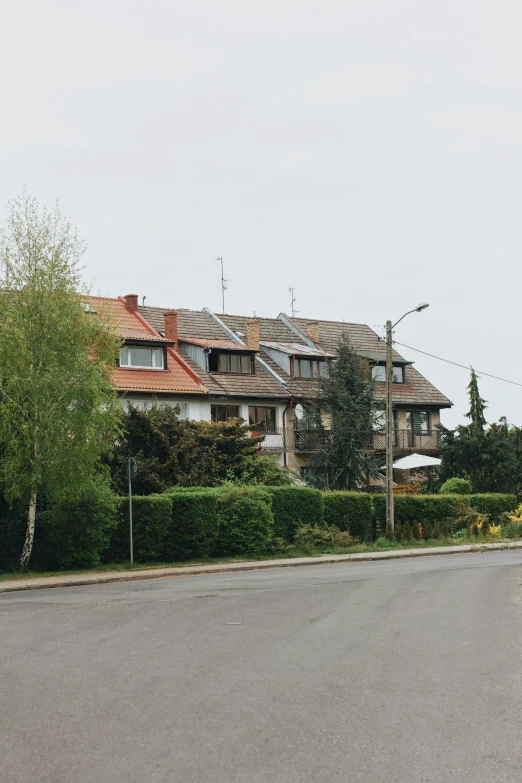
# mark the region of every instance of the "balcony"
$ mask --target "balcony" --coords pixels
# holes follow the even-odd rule
[[[266,433],[259,431],[251,433],[255,436],[260,436],[264,438],[260,445],[260,450],[268,452],[280,452],[287,451],[309,453],[315,452],[328,445],[332,436],[331,431],[318,429],[296,430],[290,427],[284,428],[278,427],[272,432]],[[440,452],[440,431],[427,431],[395,430],[394,435],[394,452]],[[385,432],[380,430],[371,433],[368,438],[367,451],[385,453]]]
[[[440,431],[436,430],[427,431],[395,430],[394,435],[393,447],[396,452],[439,452],[441,443]],[[370,439],[369,450],[384,453],[386,449],[386,440],[384,431],[379,430],[372,433]]]

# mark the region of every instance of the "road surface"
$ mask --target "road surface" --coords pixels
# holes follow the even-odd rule
[[[419,783],[522,781],[522,551],[332,565],[5,594],[0,596],[0,777],[3,783]]]

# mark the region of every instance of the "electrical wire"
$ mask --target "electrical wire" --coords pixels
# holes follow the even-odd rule
[[[469,371],[471,367],[467,365],[465,365],[440,357],[419,349],[414,348],[403,343],[394,340],[394,343],[408,349],[428,356],[452,365],[465,369]],[[510,380],[473,368],[477,375],[486,376],[512,385],[521,386],[522,388],[522,383]]]

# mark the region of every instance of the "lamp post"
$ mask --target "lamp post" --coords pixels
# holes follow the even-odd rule
[[[408,315],[414,312],[420,312],[428,307],[430,304],[424,303],[407,312],[394,324],[389,320],[386,323],[386,433],[385,441],[386,451],[386,532],[394,532],[394,507],[393,484],[393,399],[392,395],[393,377],[393,366],[392,343],[393,329]]]

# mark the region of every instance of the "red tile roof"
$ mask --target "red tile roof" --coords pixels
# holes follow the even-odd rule
[[[172,348],[167,346],[167,370],[156,370],[116,367],[112,376],[117,391],[139,391],[143,392],[207,394],[208,390],[201,382],[200,376]],[[128,310],[122,298],[88,297],[86,300],[97,313],[105,317],[116,334],[125,340],[140,340],[165,344],[170,342],[160,335],[156,331],[139,313]]]

